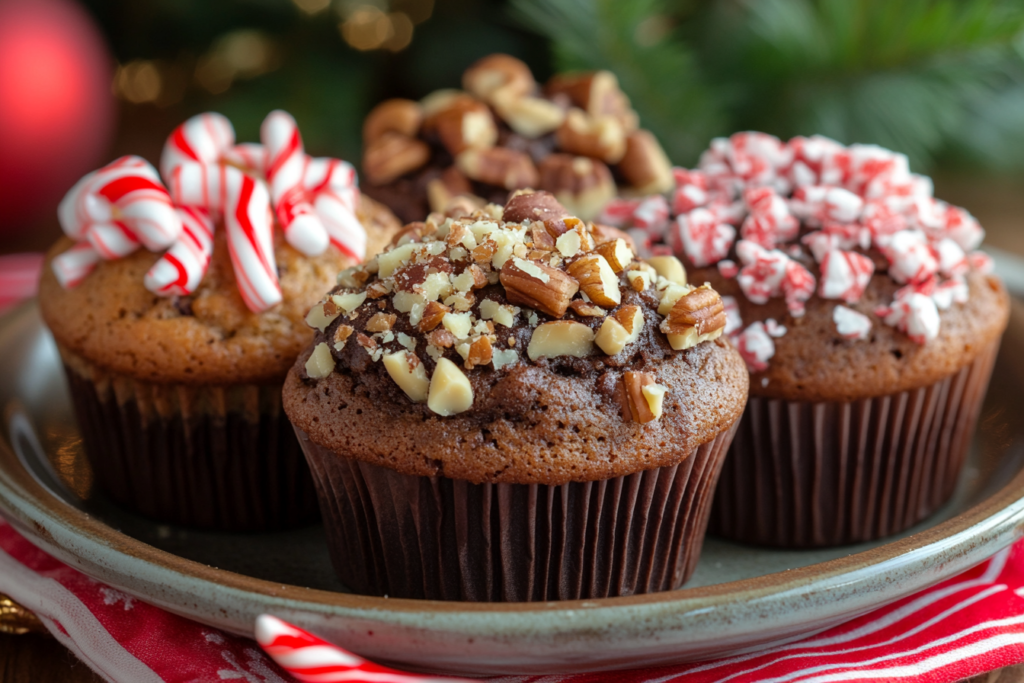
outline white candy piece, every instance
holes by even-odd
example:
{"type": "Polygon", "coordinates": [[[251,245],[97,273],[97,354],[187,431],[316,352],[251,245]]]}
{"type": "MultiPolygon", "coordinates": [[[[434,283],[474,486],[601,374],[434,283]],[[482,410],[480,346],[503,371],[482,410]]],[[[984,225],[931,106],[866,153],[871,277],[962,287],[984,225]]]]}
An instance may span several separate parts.
{"type": "Polygon", "coordinates": [[[868,317],[856,311],[841,305],[837,305],[833,311],[833,320],[836,326],[838,332],[843,338],[854,340],[863,340],[868,338],[872,327],[872,322],[868,317]]]}

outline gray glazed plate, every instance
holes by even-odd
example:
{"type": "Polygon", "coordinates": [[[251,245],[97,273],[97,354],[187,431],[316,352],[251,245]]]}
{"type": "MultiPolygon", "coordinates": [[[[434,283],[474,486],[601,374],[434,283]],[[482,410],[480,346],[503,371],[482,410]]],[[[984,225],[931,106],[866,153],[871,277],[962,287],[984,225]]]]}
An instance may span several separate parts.
{"type": "Polygon", "coordinates": [[[935,516],[904,535],[882,542],[821,551],[768,551],[709,538],[696,573],[684,589],[672,592],[601,600],[531,604],[454,603],[378,598],[349,594],[333,576],[319,526],[293,533],[258,535],[217,535],[162,526],[120,511],[91,490],[91,474],[82,455],[57,354],[32,302],[0,320],[0,406],[4,410],[0,434],[0,512],[36,545],[88,575],[172,612],[234,633],[250,634],[255,616],[268,611],[372,659],[408,668],[466,674],[553,673],[664,665],[752,650],[806,636],[905,596],[973,566],[1024,535],[1024,419],[1019,408],[1024,395],[1024,360],[1013,352],[1024,343],[1024,304],[1016,303],[968,464],[954,500],[935,516]]]}

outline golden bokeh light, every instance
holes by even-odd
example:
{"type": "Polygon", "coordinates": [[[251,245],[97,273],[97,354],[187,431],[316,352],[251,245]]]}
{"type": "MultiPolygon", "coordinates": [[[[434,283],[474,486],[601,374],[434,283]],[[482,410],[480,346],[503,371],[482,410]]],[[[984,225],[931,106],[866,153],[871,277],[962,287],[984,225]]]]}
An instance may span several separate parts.
{"type": "Polygon", "coordinates": [[[381,48],[393,36],[394,28],[388,15],[376,7],[368,5],[364,5],[352,12],[340,26],[341,33],[345,41],[354,48],[361,51],[366,51],[381,48]]]}
{"type": "Polygon", "coordinates": [[[114,78],[114,91],[120,97],[134,104],[138,104],[154,102],[160,97],[162,86],[162,80],[160,71],[155,63],[149,60],[134,60],[118,68],[114,78]]]}
{"type": "Polygon", "coordinates": [[[392,27],[391,37],[384,43],[383,47],[394,52],[398,52],[405,48],[411,43],[414,31],[414,24],[411,18],[403,12],[393,12],[388,15],[392,27]]]}
{"type": "Polygon", "coordinates": [[[310,15],[316,14],[328,8],[331,4],[331,0],[293,0],[294,4],[303,12],[310,15]]]}

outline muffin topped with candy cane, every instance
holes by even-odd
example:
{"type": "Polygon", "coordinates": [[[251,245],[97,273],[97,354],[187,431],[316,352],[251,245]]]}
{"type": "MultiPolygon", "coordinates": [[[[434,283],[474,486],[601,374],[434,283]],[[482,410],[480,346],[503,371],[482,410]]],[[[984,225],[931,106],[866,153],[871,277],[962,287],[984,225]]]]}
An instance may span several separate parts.
{"type": "Polygon", "coordinates": [[[260,144],[236,144],[232,124],[220,114],[203,114],[188,120],[169,135],[158,170],[141,157],[126,156],[86,176],[70,190],[57,211],[66,236],[51,250],[40,286],[40,305],[65,364],[86,449],[101,489],[122,505],[163,521],[217,529],[265,529],[292,526],[316,516],[311,479],[289,425],[280,411],[280,389],[289,366],[313,335],[303,320],[309,308],[335,281],[337,273],[379,250],[401,226],[387,209],[360,195],[353,167],[340,160],[307,156],[294,118],[276,110],[263,122],[260,144]]]}
{"type": "Polygon", "coordinates": [[[924,518],[951,496],[980,407],[999,340],[1008,320],[1009,300],[986,255],[977,249],[985,233],[968,211],[934,198],[930,178],[910,172],[906,156],[872,145],[844,145],[820,136],[782,141],[763,133],[743,133],[713,141],[695,170],[675,168],[676,188],[670,196],[616,202],[602,218],[628,228],[641,244],[646,237],[656,250],[671,250],[722,293],[730,316],[729,333],[751,370],[751,401],[723,473],[712,524],[719,533],[743,540],[790,546],[826,545],[867,540],[897,532],[924,518]]]}

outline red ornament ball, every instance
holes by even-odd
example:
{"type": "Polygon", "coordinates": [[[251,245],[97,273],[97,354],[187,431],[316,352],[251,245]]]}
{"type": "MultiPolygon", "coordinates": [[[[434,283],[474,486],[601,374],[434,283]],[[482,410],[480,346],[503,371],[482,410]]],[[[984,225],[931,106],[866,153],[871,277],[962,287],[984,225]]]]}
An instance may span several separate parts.
{"type": "Polygon", "coordinates": [[[102,37],[89,15],[72,0],[0,0],[0,205],[3,215],[0,232],[13,230],[55,207],[63,193],[81,176],[101,164],[113,135],[116,112],[111,88],[113,62],[102,37]]]}

